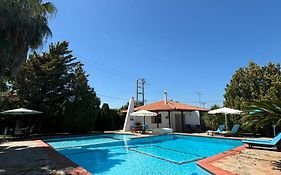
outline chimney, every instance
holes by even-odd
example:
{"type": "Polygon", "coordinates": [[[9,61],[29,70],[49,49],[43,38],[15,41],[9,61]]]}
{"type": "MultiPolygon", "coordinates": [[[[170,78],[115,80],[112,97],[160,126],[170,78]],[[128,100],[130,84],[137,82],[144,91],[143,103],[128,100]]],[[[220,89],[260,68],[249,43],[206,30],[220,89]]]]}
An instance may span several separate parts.
{"type": "Polygon", "coordinates": [[[167,91],[164,91],[164,102],[166,105],[168,101],[167,98],[167,91]]]}

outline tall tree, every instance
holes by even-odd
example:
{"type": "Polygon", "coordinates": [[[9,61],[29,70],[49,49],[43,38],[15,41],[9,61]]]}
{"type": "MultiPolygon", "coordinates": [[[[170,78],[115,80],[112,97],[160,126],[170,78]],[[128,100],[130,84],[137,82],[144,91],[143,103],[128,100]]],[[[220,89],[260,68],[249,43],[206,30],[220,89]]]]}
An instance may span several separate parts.
{"type": "Polygon", "coordinates": [[[113,130],[115,129],[114,122],[114,116],[112,115],[112,111],[110,109],[108,104],[106,103],[104,103],[101,108],[98,114],[97,120],[96,123],[96,127],[95,129],[100,131],[104,131],[113,130]]]}
{"type": "Polygon", "coordinates": [[[87,76],[85,72],[81,63],[80,62],[75,70],[75,75],[73,80],[71,84],[71,94],[65,106],[64,127],[66,131],[75,132],[83,132],[93,130],[95,125],[96,118],[99,111],[100,99],[96,95],[95,91],[88,85],[88,81],[87,76]]]}
{"type": "Polygon", "coordinates": [[[243,110],[247,108],[247,102],[255,100],[276,100],[281,99],[281,77],[280,64],[267,63],[269,64],[264,66],[258,66],[255,62],[250,62],[248,67],[238,69],[231,79],[230,84],[227,84],[225,91],[226,91],[224,96],[225,98],[224,105],[230,107],[243,110]]]}
{"type": "Polygon", "coordinates": [[[27,54],[29,49],[35,49],[42,45],[45,39],[52,34],[50,29],[48,26],[48,18],[52,16],[56,13],[56,9],[54,5],[50,2],[42,2],[42,0],[1,0],[0,3],[0,76],[7,72],[13,74],[17,72],[20,66],[24,63],[27,58],[27,54]]]}
{"type": "Polygon", "coordinates": [[[6,110],[9,109],[16,107],[17,103],[17,98],[16,93],[15,93],[12,91],[13,77],[6,75],[2,75],[4,76],[0,76],[0,111],[6,110]]]}
{"type": "MultiPolygon", "coordinates": [[[[216,116],[208,114],[209,113],[205,113],[203,116],[203,120],[206,127],[209,129],[215,130],[219,125],[224,123],[225,122],[224,117],[224,115],[222,114],[216,114],[216,116]]],[[[218,109],[219,107],[218,105],[214,105],[210,107],[210,110],[218,109]]]]}
{"type": "MultiPolygon", "coordinates": [[[[41,54],[35,52],[31,55],[29,60],[23,65],[21,70],[16,79],[15,88],[18,92],[22,106],[28,107],[43,111],[45,116],[42,120],[45,120],[44,127],[49,131],[61,131],[65,128],[62,121],[66,121],[65,117],[68,117],[68,124],[71,123],[81,116],[90,115],[86,117],[91,117],[95,118],[98,108],[100,102],[95,93],[88,85],[87,76],[86,76],[81,63],[75,61],[75,59],[68,48],[68,42],[64,41],[56,44],[51,44],[48,51],[41,54]]],[[[78,126],[83,127],[82,123],[76,123],[78,126]]],[[[69,130],[74,131],[78,129],[67,128],[69,130]]],[[[93,122],[91,126],[95,126],[93,122]]],[[[75,125],[71,126],[75,128],[75,125]]],[[[85,127],[86,129],[91,127],[85,127]]]]}
{"type": "Polygon", "coordinates": [[[16,78],[16,82],[15,87],[18,92],[20,99],[21,105],[27,107],[32,108],[43,111],[46,116],[49,116],[45,119],[54,127],[45,127],[55,130],[61,126],[56,126],[62,121],[64,112],[64,106],[70,93],[70,89],[71,81],[75,74],[74,69],[77,64],[73,62],[75,58],[71,55],[71,51],[68,48],[68,42],[61,42],[63,43],[51,44],[48,51],[41,54],[35,52],[31,55],[29,59],[22,67],[20,72],[16,78]]]}

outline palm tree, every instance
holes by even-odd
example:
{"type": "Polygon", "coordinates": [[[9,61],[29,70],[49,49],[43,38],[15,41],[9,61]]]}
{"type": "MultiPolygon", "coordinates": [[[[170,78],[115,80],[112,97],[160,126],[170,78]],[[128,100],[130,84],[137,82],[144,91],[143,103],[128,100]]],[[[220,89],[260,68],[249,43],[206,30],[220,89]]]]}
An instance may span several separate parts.
{"type": "Polygon", "coordinates": [[[9,73],[14,75],[18,70],[20,66],[24,63],[27,58],[27,54],[30,49],[35,49],[42,45],[45,39],[46,39],[53,34],[48,26],[48,18],[54,16],[56,12],[56,8],[52,3],[48,2],[43,3],[42,0],[1,0],[0,3],[0,77],[5,73],[9,73]]]}
{"type": "Polygon", "coordinates": [[[262,128],[260,127],[275,125],[280,126],[281,122],[281,100],[276,100],[278,101],[256,101],[248,103],[247,114],[243,116],[242,121],[243,119],[244,125],[250,126],[248,127],[254,126],[257,128],[262,128]]]}

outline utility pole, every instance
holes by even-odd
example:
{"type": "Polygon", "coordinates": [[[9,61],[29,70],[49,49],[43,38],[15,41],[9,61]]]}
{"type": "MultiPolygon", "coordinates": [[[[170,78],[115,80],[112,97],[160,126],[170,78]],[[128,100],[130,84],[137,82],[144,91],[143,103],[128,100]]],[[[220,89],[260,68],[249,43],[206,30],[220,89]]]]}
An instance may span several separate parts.
{"type": "Polygon", "coordinates": [[[200,92],[195,92],[198,94],[199,100],[199,105],[201,108],[201,97],[202,93],[200,92]]]}
{"type": "Polygon", "coordinates": [[[134,102],[138,102],[139,101],[138,96],[139,92],[138,94],[139,86],[139,79],[137,79],[136,84],[136,101],[134,102]]]}
{"type": "Polygon", "coordinates": [[[137,104],[139,102],[143,103],[141,104],[144,105],[145,99],[144,93],[145,94],[144,90],[144,86],[146,82],[145,79],[141,78],[139,78],[138,80],[137,78],[136,86],[137,84],[136,89],[136,100],[137,104]],[[140,102],[139,95],[141,95],[141,99],[142,98],[140,102]]]}
{"type": "Polygon", "coordinates": [[[208,104],[206,102],[202,102],[203,106],[203,108],[205,108],[205,104],[208,104]]]}

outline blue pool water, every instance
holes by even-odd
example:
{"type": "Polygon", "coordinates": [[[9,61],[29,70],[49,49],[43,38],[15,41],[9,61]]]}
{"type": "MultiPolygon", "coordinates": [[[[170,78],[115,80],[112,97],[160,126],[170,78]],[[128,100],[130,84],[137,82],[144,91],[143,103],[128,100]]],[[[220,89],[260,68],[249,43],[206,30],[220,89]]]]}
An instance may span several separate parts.
{"type": "Polygon", "coordinates": [[[84,168],[91,173],[99,175],[128,175],[132,174],[135,175],[152,175],[159,174],[180,175],[180,174],[205,175],[210,174],[197,166],[196,161],[219,153],[233,148],[242,145],[242,141],[238,140],[210,138],[191,136],[183,136],[174,134],[161,136],[157,136],[142,138],[137,138],[131,139],[133,135],[109,134],[108,134],[94,136],[69,138],[65,139],[58,139],[46,140],[46,142],[55,148],[59,152],[84,168]]]}
{"type": "Polygon", "coordinates": [[[127,140],[135,136],[132,134],[98,134],[100,135],[88,136],[80,137],[62,138],[50,139],[46,140],[46,142],[55,148],[63,148],[70,147],[83,146],[99,144],[114,142],[122,140],[127,140]]]}

